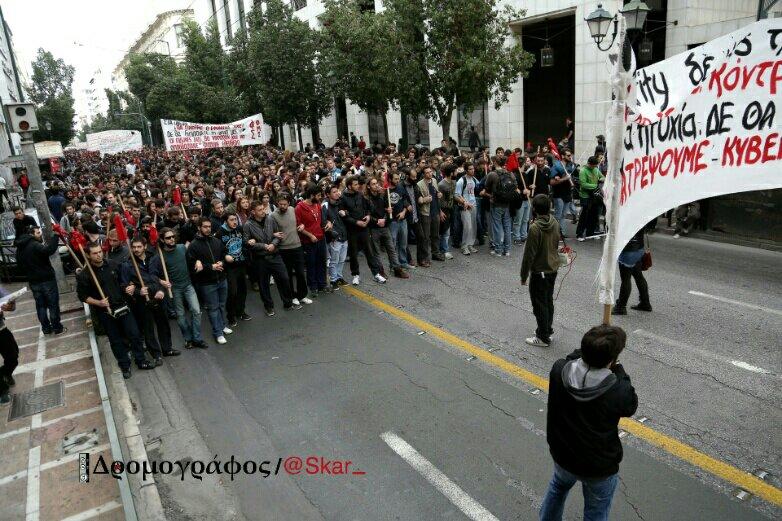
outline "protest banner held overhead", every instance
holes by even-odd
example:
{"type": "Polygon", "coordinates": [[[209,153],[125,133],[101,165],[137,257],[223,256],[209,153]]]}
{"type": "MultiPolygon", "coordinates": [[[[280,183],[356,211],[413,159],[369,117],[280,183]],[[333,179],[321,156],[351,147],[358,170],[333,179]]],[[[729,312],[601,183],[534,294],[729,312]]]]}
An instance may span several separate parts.
{"type": "Polygon", "coordinates": [[[615,223],[613,250],[604,252],[604,266],[615,263],[620,251],[642,226],[665,211],[696,200],[738,192],[782,188],[782,114],[777,114],[777,102],[782,99],[782,20],[767,18],[668,59],[636,71],[628,92],[621,151],[622,156],[617,206],[606,219],[615,223]]]}
{"type": "Polygon", "coordinates": [[[172,120],[161,120],[162,128],[166,149],[170,151],[177,150],[203,149],[250,145],[264,144],[269,140],[264,127],[263,117],[260,113],[237,121],[224,124],[213,124],[195,123],[172,120]]]}
{"type": "Polygon", "coordinates": [[[115,154],[121,152],[135,150],[140,150],[143,146],[141,133],[136,130],[110,130],[86,135],[87,150],[100,152],[101,156],[108,154],[115,154]]]}

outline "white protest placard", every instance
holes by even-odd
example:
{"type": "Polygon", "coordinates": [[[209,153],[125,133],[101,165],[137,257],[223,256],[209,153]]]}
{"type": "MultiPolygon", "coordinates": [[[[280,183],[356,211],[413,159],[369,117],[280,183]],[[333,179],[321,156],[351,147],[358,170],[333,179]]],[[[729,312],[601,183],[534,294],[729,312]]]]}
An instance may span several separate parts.
{"type": "Polygon", "coordinates": [[[63,147],[59,141],[44,141],[42,142],[38,142],[34,144],[38,160],[59,157],[64,157],[63,147]]]}
{"type": "Polygon", "coordinates": [[[143,145],[141,132],[135,130],[110,130],[86,135],[87,151],[99,151],[102,156],[108,154],[114,154],[126,151],[141,150],[143,145]]]}
{"type": "Polygon", "coordinates": [[[227,147],[250,145],[265,144],[268,140],[264,127],[263,117],[260,113],[235,122],[223,124],[213,124],[195,123],[172,120],[161,120],[166,149],[170,151],[227,147]]]}
{"type": "MultiPolygon", "coordinates": [[[[696,200],[738,192],[782,188],[782,114],[777,114],[777,102],[782,107],[782,19],[765,19],[660,62],[636,71],[630,86],[624,120],[620,177],[616,179],[620,186],[617,208],[607,218],[615,235],[613,251],[605,251],[602,270],[614,264],[621,250],[644,225],[667,210],[696,200]]],[[[602,286],[601,295],[609,295],[602,286]]],[[[608,284],[603,278],[600,286],[608,284]]]]}

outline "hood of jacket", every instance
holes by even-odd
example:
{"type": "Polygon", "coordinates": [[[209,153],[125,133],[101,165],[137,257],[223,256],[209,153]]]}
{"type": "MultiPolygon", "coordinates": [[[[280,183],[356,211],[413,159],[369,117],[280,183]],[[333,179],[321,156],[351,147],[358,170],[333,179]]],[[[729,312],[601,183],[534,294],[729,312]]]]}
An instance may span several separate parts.
{"type": "Polygon", "coordinates": [[[21,235],[16,239],[17,249],[21,249],[27,246],[30,242],[35,240],[33,236],[28,233],[26,233],[21,235]]]}
{"type": "Polygon", "coordinates": [[[567,362],[563,367],[561,375],[563,384],[568,393],[576,400],[584,402],[593,400],[599,397],[609,390],[617,382],[617,377],[610,369],[604,368],[595,368],[591,367],[580,358],[567,362]]]}
{"type": "Polygon", "coordinates": [[[550,215],[539,216],[535,218],[533,225],[537,226],[544,232],[549,232],[554,227],[555,219],[550,215]]]}

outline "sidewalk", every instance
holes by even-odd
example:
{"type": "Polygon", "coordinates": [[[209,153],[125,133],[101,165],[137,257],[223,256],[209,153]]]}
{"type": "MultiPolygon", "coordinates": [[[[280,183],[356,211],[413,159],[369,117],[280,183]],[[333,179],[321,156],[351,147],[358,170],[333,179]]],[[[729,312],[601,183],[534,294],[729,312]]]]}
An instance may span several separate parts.
{"type": "MultiPolygon", "coordinates": [[[[20,348],[19,366],[14,375],[17,384],[11,389],[12,395],[62,381],[64,403],[39,413],[9,421],[10,404],[0,406],[0,511],[3,519],[49,520],[125,520],[118,480],[108,475],[90,473],[89,483],[79,483],[79,453],[90,452],[90,466],[94,468],[100,455],[109,463],[113,460],[92,352],[84,309],[73,292],[61,296],[62,320],[68,331],[59,337],[41,335],[32,296],[29,292],[17,304],[17,310],[6,314],[6,324],[13,333],[20,348]]],[[[5,286],[10,290],[20,289],[21,284],[5,286]]]]}

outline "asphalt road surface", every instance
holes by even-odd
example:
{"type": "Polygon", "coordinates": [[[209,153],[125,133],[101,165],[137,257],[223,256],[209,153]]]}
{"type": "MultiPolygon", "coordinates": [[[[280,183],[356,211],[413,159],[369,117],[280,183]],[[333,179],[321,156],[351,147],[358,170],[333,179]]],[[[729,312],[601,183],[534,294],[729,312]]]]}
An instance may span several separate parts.
{"type": "MultiPolygon", "coordinates": [[[[264,317],[257,294],[247,297],[253,320],[239,325],[226,346],[187,352],[152,372],[137,372],[128,383],[140,414],[151,457],[257,460],[314,456],[350,462],[348,475],[279,474],[270,478],[214,476],[204,482],[161,476],[159,482],[169,519],[326,519],[330,520],[535,519],[552,470],[545,437],[545,393],[483,358],[473,359],[454,342],[445,342],[406,319],[397,317],[347,290],[321,297],[305,309],[264,317]]],[[[647,273],[655,312],[616,318],[630,335],[622,361],[640,397],[638,417],[655,432],[683,442],[700,453],[748,473],[766,470],[765,482],[780,487],[780,394],[782,319],[782,254],[709,242],[655,235],[651,237],[655,267],[647,273]]],[[[528,294],[518,281],[521,247],[509,258],[490,258],[485,249],[467,258],[454,251],[456,259],[414,271],[410,280],[393,279],[383,286],[372,283],[362,258],[362,290],[412,318],[427,321],[506,362],[546,378],[552,361],[573,351],[586,329],[601,320],[593,283],[601,242],[574,243],[579,255],[556,300],[555,339],[550,349],[531,348],[522,342],[535,329],[528,294]]],[[[780,507],[752,495],[737,500],[739,486],[681,458],[676,449],[665,450],[631,434],[623,438],[625,454],[611,517],[618,520],[739,520],[780,518],[780,507]]],[[[566,519],[581,519],[581,492],[574,487],[566,509],[566,519]]]]}

